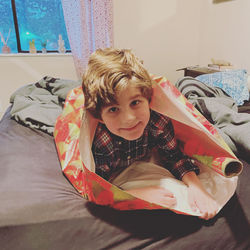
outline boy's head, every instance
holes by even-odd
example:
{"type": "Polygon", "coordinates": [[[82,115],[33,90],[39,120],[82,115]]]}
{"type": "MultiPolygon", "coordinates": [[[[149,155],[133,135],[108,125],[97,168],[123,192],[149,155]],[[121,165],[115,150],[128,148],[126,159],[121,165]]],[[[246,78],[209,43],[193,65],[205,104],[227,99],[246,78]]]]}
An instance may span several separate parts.
{"type": "Polygon", "coordinates": [[[149,74],[140,61],[130,50],[124,49],[118,49],[109,48],[105,49],[97,49],[90,57],[86,71],[83,77],[82,87],[85,98],[85,107],[95,118],[102,119],[101,115],[104,108],[118,103],[117,97],[120,92],[129,86],[138,88],[143,97],[147,99],[149,103],[152,95],[152,81],[149,74]]]}

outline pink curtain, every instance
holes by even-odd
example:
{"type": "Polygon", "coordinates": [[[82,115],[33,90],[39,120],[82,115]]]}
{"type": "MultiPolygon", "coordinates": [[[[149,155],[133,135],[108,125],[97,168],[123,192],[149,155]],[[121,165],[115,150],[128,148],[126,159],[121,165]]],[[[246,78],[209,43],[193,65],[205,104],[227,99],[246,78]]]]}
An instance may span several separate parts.
{"type": "Polygon", "coordinates": [[[90,54],[98,48],[113,47],[113,9],[112,0],[62,0],[62,4],[65,22],[71,49],[73,56],[77,74],[80,79],[86,67],[90,54]]]}

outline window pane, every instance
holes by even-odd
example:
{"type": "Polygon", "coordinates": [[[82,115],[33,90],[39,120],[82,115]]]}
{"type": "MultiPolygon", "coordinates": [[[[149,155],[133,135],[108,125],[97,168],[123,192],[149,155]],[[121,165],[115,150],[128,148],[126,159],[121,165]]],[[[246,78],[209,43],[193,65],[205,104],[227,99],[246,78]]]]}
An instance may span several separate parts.
{"type": "MultiPolygon", "coordinates": [[[[11,2],[10,0],[0,0],[0,32],[1,32],[3,36],[5,41],[7,40],[9,29],[11,29],[10,34],[7,45],[10,47],[12,53],[16,53],[17,51],[16,37],[13,19],[12,9],[11,2]]],[[[3,43],[0,39],[0,54],[2,51],[3,43]]]]}
{"type": "Polygon", "coordinates": [[[61,0],[16,0],[16,7],[20,37],[21,47],[22,51],[29,51],[29,42],[34,39],[35,43],[36,50],[42,50],[42,44],[46,41],[46,49],[58,51],[58,44],[59,34],[61,34],[63,39],[65,43],[65,49],[70,50],[67,34],[64,21],[63,13],[61,4],[61,0]]]}

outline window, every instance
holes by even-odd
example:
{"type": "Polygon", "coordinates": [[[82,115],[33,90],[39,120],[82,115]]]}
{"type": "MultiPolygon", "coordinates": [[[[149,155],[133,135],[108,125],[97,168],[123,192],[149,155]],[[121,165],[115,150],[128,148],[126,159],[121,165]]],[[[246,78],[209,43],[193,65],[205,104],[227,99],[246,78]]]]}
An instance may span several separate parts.
{"type": "Polygon", "coordinates": [[[37,52],[43,52],[45,47],[48,52],[58,52],[59,48],[59,44],[58,41],[60,36],[64,42],[64,46],[60,46],[65,48],[66,51],[70,51],[70,47],[65,26],[62,7],[61,4],[61,0],[0,0],[0,30],[2,37],[0,47],[0,53],[2,53],[2,49],[7,39],[8,39],[7,44],[10,48],[12,53],[28,53],[34,43],[37,52]]]}

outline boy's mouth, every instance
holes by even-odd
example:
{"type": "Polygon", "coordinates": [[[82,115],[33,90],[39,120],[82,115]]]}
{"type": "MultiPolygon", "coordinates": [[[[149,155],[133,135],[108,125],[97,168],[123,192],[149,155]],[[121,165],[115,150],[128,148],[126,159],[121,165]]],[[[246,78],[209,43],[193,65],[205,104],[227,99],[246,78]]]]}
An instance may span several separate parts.
{"type": "Polygon", "coordinates": [[[127,131],[131,131],[137,128],[140,123],[139,121],[137,124],[131,127],[125,128],[120,128],[123,130],[127,131]]]}

